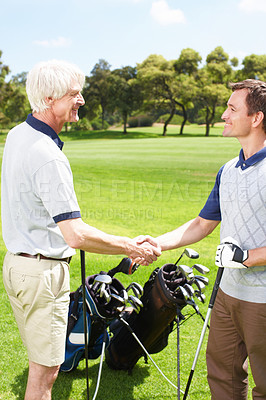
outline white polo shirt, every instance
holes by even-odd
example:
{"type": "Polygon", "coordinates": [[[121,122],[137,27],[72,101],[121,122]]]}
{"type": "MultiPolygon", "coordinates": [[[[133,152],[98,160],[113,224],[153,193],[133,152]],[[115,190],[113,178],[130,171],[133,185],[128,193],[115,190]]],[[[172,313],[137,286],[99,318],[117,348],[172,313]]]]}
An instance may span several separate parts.
{"type": "Polygon", "coordinates": [[[4,150],[2,165],[2,189],[1,198],[3,239],[8,250],[13,253],[41,254],[47,257],[58,258],[65,258],[75,254],[75,250],[69,247],[66,243],[57,224],[58,221],[81,217],[80,211],[74,189],[72,172],[68,160],[62,152],[63,142],[51,127],[35,118],[30,114],[25,122],[15,127],[8,133],[4,150]]]}

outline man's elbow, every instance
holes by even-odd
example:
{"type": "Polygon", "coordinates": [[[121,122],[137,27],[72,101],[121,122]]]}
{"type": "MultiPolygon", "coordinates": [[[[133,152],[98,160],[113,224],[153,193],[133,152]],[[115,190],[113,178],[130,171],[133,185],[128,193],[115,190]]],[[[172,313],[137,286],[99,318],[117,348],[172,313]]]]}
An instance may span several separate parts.
{"type": "Polygon", "coordinates": [[[65,222],[63,221],[58,224],[64,239],[68,246],[74,249],[82,249],[84,242],[85,241],[83,232],[80,225],[75,221],[69,221],[65,222]]]}

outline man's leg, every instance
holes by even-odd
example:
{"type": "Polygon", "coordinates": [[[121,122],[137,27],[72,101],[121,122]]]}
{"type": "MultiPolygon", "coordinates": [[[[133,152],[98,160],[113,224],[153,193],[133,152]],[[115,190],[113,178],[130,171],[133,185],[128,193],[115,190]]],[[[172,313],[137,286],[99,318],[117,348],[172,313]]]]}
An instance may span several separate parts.
{"type": "Polygon", "coordinates": [[[255,385],[252,392],[253,399],[256,400],[266,399],[266,343],[265,339],[266,325],[266,304],[246,302],[242,302],[242,310],[243,328],[246,345],[248,352],[251,369],[255,385]]]}
{"type": "Polygon", "coordinates": [[[212,400],[247,400],[248,385],[247,372],[248,368],[247,357],[247,352],[245,344],[239,332],[232,319],[232,306],[231,302],[232,298],[226,295],[220,290],[219,290],[211,316],[211,327],[209,335],[207,351],[208,382],[211,390],[212,400]]]}
{"type": "Polygon", "coordinates": [[[24,400],[51,400],[52,387],[57,377],[59,370],[60,366],[48,367],[37,364],[29,360],[29,370],[27,386],[24,400]]]}

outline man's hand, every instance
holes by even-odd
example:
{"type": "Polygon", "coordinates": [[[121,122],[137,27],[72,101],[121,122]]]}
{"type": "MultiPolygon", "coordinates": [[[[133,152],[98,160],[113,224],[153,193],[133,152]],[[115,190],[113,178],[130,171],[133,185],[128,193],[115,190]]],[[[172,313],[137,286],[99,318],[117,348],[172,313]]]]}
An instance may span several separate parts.
{"type": "Polygon", "coordinates": [[[130,250],[129,257],[134,260],[135,263],[146,266],[157,260],[157,259],[161,254],[161,249],[155,239],[149,236],[147,236],[141,235],[131,240],[131,245],[133,246],[130,250]]]}
{"type": "Polygon", "coordinates": [[[248,255],[248,250],[241,249],[237,241],[230,237],[226,237],[217,248],[216,254],[215,263],[218,267],[239,268],[248,268],[244,263],[246,259],[247,261],[248,255]]]}

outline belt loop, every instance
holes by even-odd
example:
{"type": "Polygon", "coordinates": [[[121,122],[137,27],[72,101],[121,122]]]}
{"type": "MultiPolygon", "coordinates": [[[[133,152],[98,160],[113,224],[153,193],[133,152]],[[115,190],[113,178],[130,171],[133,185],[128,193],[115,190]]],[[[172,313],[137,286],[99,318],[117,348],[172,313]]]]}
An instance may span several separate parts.
{"type": "Polygon", "coordinates": [[[39,263],[40,262],[41,256],[39,252],[37,255],[37,259],[39,263]]]}

